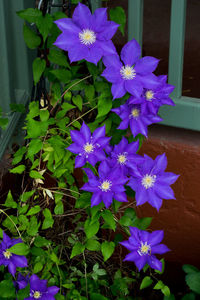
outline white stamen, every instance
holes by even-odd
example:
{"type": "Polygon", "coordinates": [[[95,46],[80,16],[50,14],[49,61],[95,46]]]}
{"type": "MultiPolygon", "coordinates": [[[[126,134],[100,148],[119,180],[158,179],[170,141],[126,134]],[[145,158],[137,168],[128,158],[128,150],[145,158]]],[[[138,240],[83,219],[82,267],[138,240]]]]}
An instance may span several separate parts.
{"type": "Polygon", "coordinates": [[[132,67],[128,65],[124,66],[122,66],[120,70],[120,73],[123,79],[128,80],[132,80],[136,75],[135,69],[132,67]]]}
{"type": "Polygon", "coordinates": [[[119,164],[124,165],[126,163],[127,159],[126,153],[121,153],[123,154],[119,154],[117,160],[119,164]]]}
{"type": "Polygon", "coordinates": [[[144,255],[149,254],[149,253],[151,250],[151,246],[146,243],[148,242],[142,243],[144,242],[141,242],[141,246],[138,251],[137,251],[140,256],[144,255]]]}
{"type": "Polygon", "coordinates": [[[156,175],[152,175],[146,174],[142,179],[142,184],[145,188],[146,189],[151,188],[154,184],[156,180],[156,175]]]}
{"type": "Polygon", "coordinates": [[[94,151],[94,147],[92,143],[88,143],[88,142],[83,146],[85,147],[83,147],[85,152],[88,153],[90,153],[94,151]]]}
{"type": "Polygon", "coordinates": [[[146,90],[145,97],[147,101],[152,101],[153,98],[154,100],[154,94],[152,90],[148,90],[147,92],[146,90]]]}
{"type": "Polygon", "coordinates": [[[79,34],[79,38],[81,43],[88,46],[89,45],[93,45],[91,44],[95,43],[96,39],[96,35],[95,32],[89,29],[86,29],[82,30],[79,34]]]}
{"type": "Polygon", "coordinates": [[[105,192],[110,191],[111,185],[112,187],[112,182],[110,180],[107,180],[103,181],[99,187],[101,190],[105,192]]]}
{"type": "Polygon", "coordinates": [[[6,250],[7,251],[3,251],[3,254],[6,259],[11,259],[9,258],[13,255],[12,254],[10,251],[6,250]]]}
{"type": "Polygon", "coordinates": [[[138,118],[140,114],[140,110],[136,108],[135,108],[133,109],[132,109],[131,113],[131,117],[134,117],[132,118],[137,119],[138,118]]]}
{"type": "Polygon", "coordinates": [[[35,291],[33,295],[33,298],[37,299],[41,298],[42,294],[38,291],[35,291]]]}

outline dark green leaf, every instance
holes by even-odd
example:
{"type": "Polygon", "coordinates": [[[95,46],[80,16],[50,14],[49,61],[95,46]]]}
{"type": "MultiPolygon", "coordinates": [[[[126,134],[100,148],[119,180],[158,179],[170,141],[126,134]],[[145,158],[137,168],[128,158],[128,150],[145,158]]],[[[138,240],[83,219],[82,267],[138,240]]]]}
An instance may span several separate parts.
{"type": "Polygon", "coordinates": [[[23,31],[24,39],[26,44],[30,49],[34,49],[38,47],[40,45],[41,41],[40,37],[32,30],[25,24],[24,23],[23,31]]]}
{"type": "Polygon", "coordinates": [[[46,65],[46,61],[44,59],[40,59],[38,56],[33,62],[33,75],[35,86],[39,81],[41,76],[45,69],[46,65]]]}
{"type": "Polygon", "coordinates": [[[39,9],[27,8],[26,10],[22,10],[17,12],[17,15],[21,18],[25,20],[30,23],[36,23],[36,20],[40,17],[42,16],[42,11],[38,10],[39,9]]]}
{"type": "Polygon", "coordinates": [[[70,258],[74,258],[73,257],[80,254],[84,252],[85,246],[83,245],[79,242],[78,242],[73,246],[70,258]]]}
{"type": "Polygon", "coordinates": [[[197,273],[190,273],[187,275],[186,275],[185,279],[187,284],[192,291],[198,294],[200,294],[200,272],[195,272],[197,273]]]}
{"type": "Polygon", "coordinates": [[[118,7],[111,8],[109,13],[110,15],[110,19],[118,24],[120,24],[119,30],[121,31],[124,36],[124,30],[126,22],[126,15],[124,9],[120,6],[116,6],[118,7]]]}
{"type": "Polygon", "coordinates": [[[92,237],[98,232],[99,228],[99,221],[92,222],[91,220],[87,219],[84,224],[84,230],[87,237],[89,240],[92,237]]]}
{"type": "Polygon", "coordinates": [[[183,264],[183,268],[182,266],[184,272],[190,274],[191,273],[195,273],[200,271],[199,269],[192,265],[186,264],[184,266],[183,264]]]}
{"type": "Polygon", "coordinates": [[[48,56],[48,60],[49,58],[50,62],[57,64],[57,65],[66,67],[70,68],[70,66],[68,62],[67,63],[67,58],[65,54],[64,56],[64,53],[60,51],[53,49],[51,49],[49,54],[48,56]]]}
{"type": "Polygon", "coordinates": [[[41,16],[37,18],[36,24],[39,31],[43,37],[43,41],[44,43],[46,39],[53,24],[53,19],[51,15],[47,14],[44,15],[46,16],[41,16]]]}
{"type": "Polygon", "coordinates": [[[0,282],[0,286],[1,296],[2,298],[9,299],[10,297],[15,298],[16,298],[15,295],[15,290],[12,280],[3,280],[0,282]]]}
{"type": "Polygon", "coordinates": [[[93,239],[89,239],[89,241],[88,239],[85,245],[88,250],[93,251],[99,251],[101,249],[101,245],[98,241],[93,239]]]}
{"type": "Polygon", "coordinates": [[[112,107],[112,99],[110,96],[109,98],[107,97],[103,94],[101,94],[101,95],[98,99],[98,113],[97,118],[99,118],[108,114],[110,111],[112,107]]]}
{"type": "Polygon", "coordinates": [[[153,281],[150,276],[145,276],[147,277],[144,277],[142,281],[140,286],[140,290],[141,290],[148,287],[149,286],[153,283],[153,281]]]}
{"type": "Polygon", "coordinates": [[[78,107],[81,112],[82,110],[82,105],[83,101],[81,96],[79,95],[75,96],[72,97],[72,102],[78,107]]]}

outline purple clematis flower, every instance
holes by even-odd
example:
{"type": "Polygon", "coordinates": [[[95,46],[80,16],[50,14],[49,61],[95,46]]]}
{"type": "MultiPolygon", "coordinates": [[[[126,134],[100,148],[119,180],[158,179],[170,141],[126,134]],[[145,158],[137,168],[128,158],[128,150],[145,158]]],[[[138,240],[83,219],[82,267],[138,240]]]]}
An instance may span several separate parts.
{"type": "Polygon", "coordinates": [[[14,285],[17,290],[24,289],[27,285],[29,282],[29,277],[28,275],[24,276],[20,273],[18,273],[17,279],[14,283],[14,285]]]}
{"type": "Polygon", "coordinates": [[[108,161],[104,160],[99,166],[98,171],[99,177],[95,176],[90,169],[84,169],[87,175],[89,180],[81,189],[87,191],[94,193],[91,199],[91,207],[98,205],[102,200],[106,208],[110,206],[113,200],[114,199],[120,202],[127,202],[127,199],[124,186],[128,179],[121,174],[121,170],[118,168],[113,169],[109,165],[108,161]]]}
{"type": "Polygon", "coordinates": [[[179,176],[173,173],[168,172],[164,172],[167,166],[167,159],[165,154],[157,156],[155,160],[144,154],[144,159],[143,164],[137,167],[137,172],[134,171],[132,175],[133,175],[128,184],[135,192],[135,196],[137,205],[141,205],[147,202],[154,207],[159,211],[162,204],[162,199],[175,199],[173,190],[171,189],[170,185],[176,181],[179,176]]]}
{"type": "Polygon", "coordinates": [[[59,292],[59,288],[56,286],[47,287],[47,280],[40,280],[38,276],[34,274],[30,277],[30,297],[24,299],[27,300],[37,299],[44,300],[53,300],[55,299],[54,295],[55,295],[59,292]]]}
{"type": "Polygon", "coordinates": [[[108,146],[110,138],[109,137],[105,137],[105,126],[98,128],[94,131],[92,135],[91,134],[89,127],[83,122],[82,126],[80,130],[80,131],[75,130],[71,130],[70,132],[72,141],[74,142],[66,149],[73,153],[78,154],[76,157],[75,162],[75,168],[77,168],[81,167],[87,162],[94,166],[98,161],[105,160],[106,156],[103,150],[106,146],[108,146]]]}
{"type": "Polygon", "coordinates": [[[153,57],[147,56],[140,59],[141,51],[140,45],[138,43],[134,38],[126,44],[122,49],[121,53],[121,57],[122,63],[118,55],[107,56],[103,58],[103,62],[106,67],[102,74],[108,81],[112,83],[111,91],[114,99],[123,97],[127,92],[136,97],[140,97],[144,88],[150,89],[154,89],[160,85],[160,83],[155,75],[151,73],[156,69],[158,64],[159,60],[153,57]]]}
{"type": "Polygon", "coordinates": [[[166,83],[167,79],[167,76],[163,75],[159,76],[158,75],[158,80],[161,84],[161,85],[154,89],[144,89],[142,95],[138,98],[134,97],[130,97],[129,102],[131,104],[141,104],[141,108],[144,113],[154,114],[154,115],[158,113],[159,108],[163,105],[170,105],[174,106],[175,105],[173,101],[169,98],[169,94],[173,91],[174,87],[174,86],[171,85],[166,83]]]}
{"type": "Polygon", "coordinates": [[[91,13],[88,7],[80,3],[79,3],[75,9],[73,14],[72,19],[68,18],[61,19],[54,22],[62,32],[58,37],[54,45],[64,50],[68,51],[68,55],[71,62],[78,61],[84,59],[92,63],[96,64],[101,59],[103,55],[113,55],[117,54],[115,47],[111,40],[117,29],[119,25],[112,21],[107,21],[107,13],[106,8],[100,8],[95,11],[93,15],[91,13]]]}
{"type": "Polygon", "coordinates": [[[119,129],[123,130],[128,128],[129,125],[131,130],[131,131],[134,137],[140,133],[144,135],[145,136],[147,136],[147,129],[148,125],[162,121],[162,119],[157,115],[155,115],[143,112],[140,104],[130,104],[129,100],[127,100],[127,102],[119,107],[111,110],[116,113],[122,120],[118,128],[119,129]]]}
{"type": "Polygon", "coordinates": [[[154,231],[151,233],[139,229],[135,227],[129,227],[131,236],[129,237],[128,241],[124,241],[119,243],[121,244],[127,248],[131,252],[125,257],[124,261],[133,261],[139,270],[139,271],[147,264],[152,268],[157,270],[162,271],[162,262],[156,258],[154,254],[163,254],[171,250],[165,245],[159,243],[163,240],[164,233],[162,230],[154,231]]]}
{"type": "Polygon", "coordinates": [[[9,249],[10,248],[16,244],[21,243],[22,243],[22,240],[20,239],[11,239],[4,231],[3,233],[3,239],[0,245],[0,265],[8,266],[8,270],[12,275],[14,278],[16,271],[16,267],[18,267],[23,268],[28,266],[26,257],[21,255],[17,255],[10,252],[9,249]]]}
{"type": "Polygon", "coordinates": [[[122,139],[119,144],[114,146],[114,148],[111,153],[111,157],[110,164],[113,167],[119,167],[121,171],[121,173],[127,176],[130,174],[130,169],[135,169],[137,164],[142,163],[143,159],[144,158],[139,155],[135,153],[138,151],[139,145],[139,141],[133,142],[129,144],[126,138],[122,136],[122,139]]]}

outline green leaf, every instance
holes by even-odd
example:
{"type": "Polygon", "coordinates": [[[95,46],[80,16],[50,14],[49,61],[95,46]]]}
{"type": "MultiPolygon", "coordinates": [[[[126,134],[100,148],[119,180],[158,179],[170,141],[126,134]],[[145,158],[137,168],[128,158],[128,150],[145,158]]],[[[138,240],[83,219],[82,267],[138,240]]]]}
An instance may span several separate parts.
{"type": "Polygon", "coordinates": [[[31,236],[35,236],[37,233],[40,225],[41,224],[37,222],[37,218],[34,216],[32,216],[30,220],[29,226],[28,226],[27,230],[27,234],[31,236]]]}
{"type": "Polygon", "coordinates": [[[84,252],[85,248],[86,247],[79,242],[78,242],[73,246],[70,258],[74,258],[73,257],[80,254],[84,252]]]}
{"type": "Polygon", "coordinates": [[[81,112],[82,110],[82,105],[83,101],[81,96],[79,95],[75,96],[72,97],[72,102],[78,107],[81,112]]]}
{"type": "Polygon", "coordinates": [[[95,293],[91,293],[90,295],[90,299],[93,300],[110,300],[108,298],[103,296],[103,295],[95,293]]]}
{"type": "Polygon", "coordinates": [[[25,202],[35,193],[35,190],[31,190],[33,191],[24,192],[20,197],[20,201],[25,202]]]}
{"type": "Polygon", "coordinates": [[[45,208],[43,212],[43,214],[45,218],[43,222],[42,229],[47,229],[53,226],[54,221],[52,217],[52,215],[49,209],[47,208],[45,208]]]}
{"type": "Polygon", "coordinates": [[[101,249],[101,245],[98,241],[93,239],[89,239],[89,241],[88,239],[85,245],[86,248],[91,251],[99,251],[101,249]]]}
{"type": "Polygon", "coordinates": [[[27,8],[26,10],[22,10],[17,12],[17,15],[21,18],[25,20],[30,23],[36,23],[36,19],[37,21],[38,17],[41,17],[42,15],[42,11],[38,10],[39,9],[27,8]]]}
{"type": "Polygon", "coordinates": [[[24,23],[23,30],[23,34],[26,45],[31,49],[35,49],[36,48],[40,45],[41,41],[40,37],[32,30],[25,24],[24,23]]]}
{"type": "Polygon", "coordinates": [[[142,281],[140,286],[140,290],[141,290],[150,286],[153,282],[153,281],[150,276],[145,276],[147,277],[144,277],[142,281]]]}
{"type": "Polygon", "coordinates": [[[112,107],[112,99],[110,96],[109,98],[104,95],[104,93],[102,93],[98,100],[98,113],[97,118],[99,118],[108,114],[110,111],[112,107]]]}
{"type": "Polygon", "coordinates": [[[64,207],[62,201],[59,201],[56,205],[54,211],[56,215],[59,215],[64,213],[64,207]]]}
{"type": "Polygon", "coordinates": [[[59,259],[55,253],[53,251],[50,255],[50,259],[57,264],[59,264],[59,259]]]}
{"type": "Polygon", "coordinates": [[[185,279],[187,284],[192,291],[198,294],[200,294],[200,272],[195,272],[197,273],[190,273],[187,275],[186,275],[185,279]]]}
{"type": "Polygon", "coordinates": [[[115,246],[114,242],[110,242],[106,241],[101,244],[101,249],[104,259],[104,261],[108,260],[113,253],[115,248],[115,246]]]}
{"type": "Polygon", "coordinates": [[[40,110],[40,118],[42,122],[44,122],[48,120],[49,118],[49,111],[47,110],[40,110]]]}
{"type": "Polygon", "coordinates": [[[84,230],[87,237],[89,240],[92,237],[98,232],[99,228],[99,221],[92,222],[90,219],[87,219],[84,224],[84,230]]]}
{"type": "Polygon", "coordinates": [[[53,24],[53,19],[51,15],[47,14],[44,15],[46,16],[42,16],[42,14],[39,18],[38,16],[36,23],[37,27],[43,38],[43,43],[44,43],[49,33],[49,31],[50,31],[53,24]]]}
{"type": "Polygon", "coordinates": [[[154,289],[158,290],[164,288],[165,285],[164,284],[160,279],[153,288],[154,289]]]}
{"type": "Polygon", "coordinates": [[[182,266],[184,272],[190,274],[190,273],[194,273],[199,272],[199,269],[192,265],[186,264],[184,266],[183,264],[183,268],[182,266]]]}
{"type": "Polygon", "coordinates": [[[80,196],[77,200],[76,199],[75,208],[86,208],[90,206],[91,204],[91,194],[88,192],[84,192],[84,193],[80,195],[80,196]]]}
{"type": "Polygon", "coordinates": [[[6,202],[5,200],[4,206],[11,208],[17,208],[17,204],[13,199],[11,192],[10,190],[7,195],[6,202]]]}
{"type": "Polygon", "coordinates": [[[22,174],[25,170],[25,165],[20,165],[10,170],[10,174],[11,173],[17,174],[16,173],[18,174],[22,174]]]}
{"type": "Polygon", "coordinates": [[[10,103],[10,108],[13,112],[17,112],[24,113],[26,112],[25,105],[24,104],[10,103]]]}
{"type": "Polygon", "coordinates": [[[118,24],[120,24],[119,30],[120,30],[123,35],[124,35],[124,30],[126,22],[126,14],[124,10],[121,6],[116,6],[118,7],[111,8],[109,12],[110,18],[110,19],[118,24]]]}
{"type": "Polygon", "coordinates": [[[35,274],[39,272],[43,269],[43,264],[41,262],[38,262],[34,265],[33,272],[35,274]]]}
{"type": "Polygon", "coordinates": [[[8,118],[0,118],[0,126],[4,131],[6,129],[8,122],[8,118]]]}
{"type": "Polygon", "coordinates": [[[12,280],[3,280],[0,282],[0,286],[1,296],[3,298],[9,299],[10,297],[15,298],[16,298],[15,289],[15,288],[13,284],[12,280]]]}
{"type": "Polygon", "coordinates": [[[43,145],[41,140],[39,139],[32,139],[28,147],[28,151],[26,156],[27,158],[31,158],[36,154],[42,149],[42,145],[43,145]]]}
{"type": "MultiPolygon", "coordinates": [[[[181,300],[196,300],[196,297],[194,293],[189,293],[185,295],[181,298],[181,300]]],[[[163,300],[176,300],[175,297],[173,295],[170,295],[170,297],[166,297],[163,300]],[[173,296],[172,298],[171,296],[173,296]]]]}
{"type": "Polygon", "coordinates": [[[49,72],[51,73],[60,81],[64,83],[66,83],[70,81],[71,79],[71,72],[65,69],[61,69],[62,68],[58,69],[52,70],[49,72]]]}
{"type": "Polygon", "coordinates": [[[170,296],[170,291],[169,287],[165,285],[161,290],[164,295],[168,297],[170,296]]]}
{"type": "Polygon", "coordinates": [[[62,52],[57,50],[51,49],[50,48],[50,52],[48,56],[49,61],[58,65],[61,66],[70,68],[70,66],[68,62],[67,63],[67,58],[65,54],[62,52]]]}
{"type": "Polygon", "coordinates": [[[34,241],[34,245],[37,247],[42,247],[50,245],[50,241],[49,241],[43,237],[39,236],[37,236],[34,241]]]}
{"type": "Polygon", "coordinates": [[[28,216],[36,214],[39,212],[40,212],[41,209],[39,205],[35,205],[37,206],[32,207],[28,212],[26,215],[28,216]]]}
{"type": "Polygon", "coordinates": [[[22,243],[18,243],[8,249],[11,253],[18,255],[27,255],[29,252],[29,248],[26,244],[22,243]]]}
{"type": "Polygon", "coordinates": [[[104,210],[101,214],[101,215],[105,221],[106,223],[106,225],[110,226],[108,227],[115,231],[116,227],[116,223],[114,219],[114,217],[110,210],[104,210]]]}
{"type": "Polygon", "coordinates": [[[26,147],[21,147],[23,148],[19,148],[19,149],[14,155],[14,159],[13,157],[12,163],[13,165],[17,164],[21,161],[23,157],[26,152],[26,147]]]}
{"type": "Polygon", "coordinates": [[[94,99],[95,93],[95,89],[93,85],[86,85],[84,89],[85,91],[85,95],[86,99],[90,102],[94,99]]]}
{"type": "Polygon", "coordinates": [[[44,71],[46,66],[46,62],[45,60],[38,57],[33,61],[33,66],[32,64],[33,70],[33,75],[35,86],[39,81],[41,76],[44,71]]]}
{"type": "Polygon", "coordinates": [[[38,179],[44,179],[44,178],[38,171],[32,170],[31,170],[29,174],[31,178],[38,179]]]}

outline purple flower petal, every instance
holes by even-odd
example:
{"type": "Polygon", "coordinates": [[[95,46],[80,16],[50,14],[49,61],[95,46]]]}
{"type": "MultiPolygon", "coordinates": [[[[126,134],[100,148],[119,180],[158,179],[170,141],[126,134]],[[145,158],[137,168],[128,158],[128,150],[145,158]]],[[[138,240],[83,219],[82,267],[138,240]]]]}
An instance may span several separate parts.
{"type": "Polygon", "coordinates": [[[162,205],[162,199],[159,197],[158,197],[156,193],[152,191],[150,193],[148,189],[149,197],[148,202],[159,211],[159,210],[162,205]]]}
{"type": "Polygon", "coordinates": [[[69,48],[68,51],[68,56],[71,63],[77,61],[90,57],[88,56],[90,55],[89,48],[84,45],[80,45],[82,44],[78,45],[74,45],[74,46],[69,48]]]}
{"type": "Polygon", "coordinates": [[[18,267],[19,267],[23,268],[28,266],[27,260],[25,256],[17,255],[13,254],[11,257],[12,263],[16,265],[18,267]]]}
{"type": "Polygon", "coordinates": [[[156,245],[151,248],[151,254],[163,254],[171,250],[167,247],[167,246],[163,244],[158,244],[160,245],[156,245]]]}
{"type": "Polygon", "coordinates": [[[127,198],[126,193],[122,192],[118,192],[120,193],[115,193],[114,196],[115,199],[120,202],[128,202],[127,198]]]}
{"type": "Polygon", "coordinates": [[[155,184],[155,192],[158,196],[159,197],[163,199],[175,199],[174,193],[171,187],[164,185],[160,186],[162,185],[157,184],[156,186],[155,184]]]}
{"type": "Polygon", "coordinates": [[[56,295],[59,291],[60,289],[56,286],[52,286],[47,288],[47,292],[52,295],[56,295]]]}
{"type": "Polygon", "coordinates": [[[121,76],[120,78],[119,70],[114,67],[109,67],[105,69],[101,75],[102,77],[106,78],[109,82],[114,83],[121,81],[119,82],[122,83],[121,76]]]}
{"type": "Polygon", "coordinates": [[[163,240],[164,234],[163,230],[157,230],[155,231],[151,232],[153,233],[149,233],[148,241],[152,246],[153,244],[153,246],[158,244],[163,240]]]}
{"type": "Polygon", "coordinates": [[[113,193],[111,192],[106,192],[102,193],[102,198],[106,208],[109,208],[113,200],[113,193]]]}
{"type": "Polygon", "coordinates": [[[159,62],[159,60],[153,57],[147,56],[142,58],[137,61],[135,67],[134,66],[136,73],[142,74],[140,75],[145,75],[151,73],[156,69],[159,62]]]}
{"type": "Polygon", "coordinates": [[[61,31],[65,31],[67,30],[69,35],[69,31],[70,33],[71,34],[77,34],[77,36],[80,31],[80,28],[74,24],[75,23],[71,20],[73,19],[67,18],[62,18],[64,19],[60,19],[54,22],[58,27],[61,31]]]}
{"type": "Polygon", "coordinates": [[[100,192],[96,192],[98,193],[94,193],[92,196],[91,201],[91,207],[98,205],[101,201],[102,193],[100,192]]]}
{"type": "Polygon", "coordinates": [[[74,23],[83,29],[89,29],[91,24],[92,18],[91,12],[90,12],[89,8],[85,5],[84,5],[79,2],[79,3],[76,7],[73,14],[72,19],[74,23]]]}
{"type": "Polygon", "coordinates": [[[108,67],[115,67],[116,69],[120,70],[120,69],[122,66],[122,64],[118,55],[111,55],[109,56],[103,56],[103,63],[106,67],[110,68],[108,67]]]}
{"type": "Polygon", "coordinates": [[[30,277],[30,288],[35,291],[46,292],[47,290],[47,280],[40,280],[38,276],[34,274],[30,277]]]}
{"type": "Polygon", "coordinates": [[[91,135],[90,129],[89,128],[85,123],[84,121],[80,129],[80,133],[84,136],[86,142],[87,141],[90,139],[91,135]]]}
{"type": "Polygon", "coordinates": [[[109,41],[99,41],[97,40],[95,44],[96,44],[97,47],[100,47],[104,56],[110,56],[115,55],[117,54],[116,49],[112,41],[108,40],[109,41]]]}
{"type": "Polygon", "coordinates": [[[78,156],[80,155],[76,156],[75,161],[75,168],[79,168],[85,165],[86,161],[86,159],[84,155],[80,156],[78,156]]]}
{"type": "Polygon", "coordinates": [[[130,41],[122,48],[121,54],[121,58],[125,65],[127,65],[131,66],[136,63],[136,62],[139,58],[141,54],[141,49],[139,43],[134,39],[130,41]]]}
{"type": "Polygon", "coordinates": [[[167,158],[164,152],[162,155],[158,155],[155,160],[155,164],[153,170],[154,170],[154,174],[156,174],[160,172],[160,171],[164,171],[166,169],[167,165],[167,158]]]}
{"type": "Polygon", "coordinates": [[[101,58],[103,54],[103,50],[99,47],[98,46],[98,42],[97,44],[95,43],[96,44],[92,45],[93,46],[89,48],[88,54],[86,58],[84,58],[88,61],[97,65],[97,63],[101,58]]]}
{"type": "Polygon", "coordinates": [[[136,203],[137,207],[139,205],[141,205],[148,201],[148,197],[147,192],[144,188],[138,188],[136,192],[135,199],[136,197],[136,201],[137,205],[136,203]]]}
{"type": "Polygon", "coordinates": [[[119,98],[123,97],[126,93],[126,90],[125,90],[123,82],[119,83],[114,83],[112,86],[111,90],[113,97],[113,99],[119,98]]]}
{"type": "Polygon", "coordinates": [[[102,25],[101,32],[98,33],[98,38],[99,40],[103,40],[107,41],[107,40],[111,39],[116,32],[119,26],[119,25],[112,21],[107,21],[107,24],[103,26],[102,25]]]}
{"type": "Polygon", "coordinates": [[[125,83],[125,87],[128,92],[136,97],[140,97],[142,93],[143,87],[142,89],[142,84],[138,81],[135,79],[131,80],[126,80],[125,83]]]}
{"type": "Polygon", "coordinates": [[[137,76],[137,80],[139,80],[142,84],[144,88],[151,89],[153,90],[159,87],[160,83],[157,78],[154,74],[150,74],[143,76],[142,76],[138,74],[137,76]]]}
{"type": "Polygon", "coordinates": [[[16,272],[16,265],[10,261],[8,265],[8,269],[12,276],[14,277],[16,272]]]}
{"type": "Polygon", "coordinates": [[[133,245],[128,242],[130,241],[122,241],[124,242],[120,242],[120,244],[126,247],[129,251],[133,251],[137,250],[138,247],[133,245]]]}
{"type": "Polygon", "coordinates": [[[67,150],[73,153],[77,154],[81,152],[82,152],[82,147],[81,147],[78,145],[74,143],[72,144],[66,148],[67,150]]]}
{"type": "Polygon", "coordinates": [[[96,9],[92,17],[93,29],[97,32],[98,32],[102,30],[102,26],[107,22],[107,8],[100,8],[96,9]]]}
{"type": "Polygon", "coordinates": [[[161,272],[162,270],[162,262],[158,260],[155,256],[148,256],[148,264],[149,264],[151,268],[158,270],[161,272]]]}

